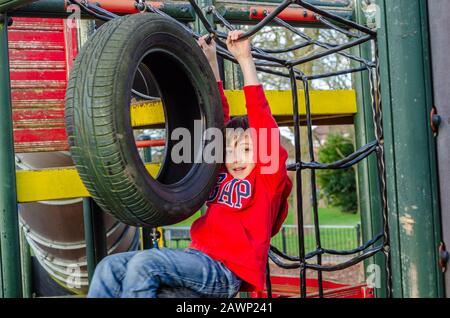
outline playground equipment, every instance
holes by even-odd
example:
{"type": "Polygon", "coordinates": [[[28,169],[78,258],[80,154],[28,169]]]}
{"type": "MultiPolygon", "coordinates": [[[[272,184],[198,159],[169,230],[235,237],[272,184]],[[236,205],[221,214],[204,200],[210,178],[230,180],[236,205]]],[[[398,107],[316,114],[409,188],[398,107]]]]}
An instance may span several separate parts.
{"type": "MultiPolygon", "coordinates": [[[[290,77],[292,81],[292,98],[294,109],[294,124],[296,128],[297,164],[288,168],[295,169],[299,183],[301,169],[342,168],[360,162],[359,169],[361,175],[360,190],[364,234],[367,243],[352,251],[332,251],[323,249],[320,244],[320,232],[316,231],[317,249],[307,256],[302,248],[302,234],[299,235],[300,252],[298,257],[287,256],[272,248],[271,258],[280,265],[300,268],[301,295],[306,297],[306,272],[310,270],[318,271],[318,295],[323,297],[322,271],[338,270],[375,255],[374,261],[379,267],[379,274],[384,274],[381,288],[376,290],[378,296],[443,296],[442,272],[439,268],[438,243],[440,239],[436,169],[434,153],[433,134],[429,128],[428,114],[431,107],[431,85],[426,81],[430,67],[427,62],[428,46],[424,38],[428,37],[425,1],[401,1],[391,8],[388,1],[378,1],[382,19],[379,32],[363,26],[365,16],[361,12],[362,3],[356,0],[352,8],[349,1],[296,1],[301,7],[295,12],[282,10],[292,3],[285,1],[281,4],[268,4],[251,6],[246,2],[241,11],[226,10],[226,15],[212,9],[203,11],[194,3],[175,3],[175,8],[188,8],[196,14],[209,33],[220,39],[224,35],[214,29],[210,23],[217,21],[231,29],[231,23],[253,22],[257,24],[245,36],[252,35],[269,22],[277,22],[300,36],[300,31],[291,28],[289,22],[298,25],[318,25],[332,28],[354,39],[341,46],[326,45],[321,53],[288,63],[269,56],[264,50],[255,48],[255,57],[259,59],[259,70],[290,77]],[[299,117],[296,78],[304,83],[306,118],[311,151],[311,127],[313,122],[308,82],[324,76],[334,76],[350,73],[359,73],[366,70],[370,76],[357,74],[358,110],[356,120],[360,150],[350,157],[333,165],[316,164],[312,151],[308,162],[303,162],[299,156],[299,117]],[[357,53],[343,53],[362,66],[332,74],[301,74],[292,66],[338,52],[352,47],[357,53]],[[364,251],[350,262],[332,267],[322,266],[320,260],[323,253],[340,253],[355,254],[364,251]],[[270,67],[287,66],[289,73],[273,72],[270,67]],[[381,96],[384,103],[385,117],[381,117],[381,96]],[[309,264],[306,259],[317,257],[317,264],[309,264]],[[378,155],[366,161],[361,160],[374,152],[378,155]],[[382,239],[383,243],[375,248],[367,249],[382,239]],[[411,21],[407,16],[420,17],[417,21],[411,21]],[[415,105],[419,111],[410,111],[410,105],[415,105]],[[413,133],[407,129],[411,124],[415,128],[413,133]],[[422,65],[419,71],[410,65],[422,65]],[[283,19],[274,17],[283,12],[283,19]],[[371,45],[376,49],[372,56],[371,45]],[[400,81],[404,78],[415,81],[400,81]]],[[[20,272],[18,258],[13,252],[19,250],[18,243],[14,168],[12,158],[12,139],[10,134],[0,141],[1,175],[5,185],[0,202],[5,212],[1,218],[3,291],[5,296],[20,295],[20,272]]],[[[83,12],[108,20],[116,17],[104,9],[117,9],[119,13],[147,10],[170,19],[164,12],[174,8],[160,4],[125,2],[123,8],[108,7],[106,0],[101,7],[90,4],[83,12]]],[[[60,4],[49,9],[47,1],[39,1],[16,12],[24,14],[40,13],[65,15],[60,4]]],[[[10,113],[9,87],[4,85],[0,87],[2,113],[10,113]]],[[[0,127],[6,131],[12,131],[11,122],[8,116],[2,116],[0,127]]],[[[174,17],[187,20],[186,11],[175,9],[174,17]]],[[[7,67],[1,69],[2,83],[9,83],[7,67]]],[[[4,9],[24,3],[3,1],[4,9]]],[[[222,57],[232,59],[225,50],[218,50],[222,57]]],[[[6,27],[2,31],[2,46],[6,43],[6,27]]],[[[302,229],[301,208],[297,206],[299,213],[299,229],[302,229]]],[[[2,47],[0,58],[7,57],[6,47],[2,47]]],[[[319,222],[316,207],[314,213],[316,227],[319,222]]],[[[318,44],[309,39],[305,39],[305,45],[318,44]]],[[[311,183],[314,189],[314,172],[311,183]]],[[[205,2],[200,6],[208,8],[205,2]]],[[[9,22],[4,18],[4,26],[9,22]]]]}

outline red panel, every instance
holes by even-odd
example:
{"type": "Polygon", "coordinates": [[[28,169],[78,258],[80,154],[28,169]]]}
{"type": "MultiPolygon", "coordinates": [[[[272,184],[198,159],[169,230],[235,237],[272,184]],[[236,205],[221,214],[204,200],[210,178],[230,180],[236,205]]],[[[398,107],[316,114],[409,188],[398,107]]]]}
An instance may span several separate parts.
{"type": "Polygon", "coordinates": [[[38,142],[49,141],[55,141],[66,140],[67,138],[66,132],[64,128],[59,128],[55,129],[36,129],[14,130],[14,136],[15,142],[33,142],[40,141],[38,142]]]}
{"type": "Polygon", "coordinates": [[[31,61],[65,61],[66,58],[64,50],[28,50],[10,49],[9,53],[11,61],[18,61],[22,60],[31,61]]]}
{"type": "Polygon", "coordinates": [[[35,99],[44,100],[49,100],[49,99],[53,100],[55,99],[60,100],[64,100],[65,96],[65,89],[49,89],[45,90],[27,89],[22,89],[20,90],[14,90],[12,93],[12,99],[17,101],[24,100],[37,100],[35,99]]]}
{"type": "Polygon", "coordinates": [[[66,30],[64,19],[22,18],[15,18],[13,25],[8,32],[10,60],[15,147],[17,152],[49,151],[68,150],[67,139],[64,124],[64,107],[65,89],[67,84],[68,66],[72,64],[77,52],[77,38],[76,29],[66,30]]]}
{"type": "Polygon", "coordinates": [[[46,42],[53,42],[60,43],[64,41],[64,34],[61,29],[61,31],[59,32],[42,32],[30,31],[24,32],[26,31],[18,32],[20,31],[15,32],[11,32],[8,37],[9,41],[25,41],[29,42],[33,41],[46,42]]]}
{"type": "Polygon", "coordinates": [[[11,79],[12,81],[16,80],[17,81],[36,80],[47,81],[49,82],[57,80],[58,81],[66,81],[67,75],[65,70],[60,71],[46,70],[37,71],[39,70],[19,71],[11,70],[11,79]]]}
{"type": "Polygon", "coordinates": [[[13,120],[17,122],[17,121],[32,120],[41,119],[39,120],[46,119],[60,119],[64,118],[64,110],[60,109],[53,110],[51,109],[45,109],[41,110],[37,109],[39,110],[16,111],[13,112],[13,120]]]}
{"type": "Polygon", "coordinates": [[[61,23],[61,19],[45,18],[37,18],[19,17],[15,17],[13,26],[9,29],[13,30],[17,28],[18,22],[31,24],[35,27],[36,25],[40,25],[48,23],[49,24],[54,24],[59,26],[63,25],[61,23]]]}

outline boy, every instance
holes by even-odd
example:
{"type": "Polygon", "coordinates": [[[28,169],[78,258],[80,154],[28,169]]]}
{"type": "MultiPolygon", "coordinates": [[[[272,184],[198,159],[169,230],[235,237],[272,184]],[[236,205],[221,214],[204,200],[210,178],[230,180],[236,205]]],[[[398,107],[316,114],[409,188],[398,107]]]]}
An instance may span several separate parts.
{"type": "Polygon", "coordinates": [[[244,78],[244,90],[247,106],[248,117],[238,117],[230,120],[228,103],[224,93],[217,62],[215,43],[206,44],[205,37],[199,39],[199,44],[203,50],[213,70],[221,96],[227,128],[242,128],[240,132],[227,133],[225,163],[220,172],[216,186],[212,191],[208,200],[206,213],[194,222],[191,228],[192,243],[185,249],[155,249],[111,255],[104,259],[97,267],[87,297],[141,297],[156,298],[160,290],[169,289],[177,296],[185,296],[175,290],[192,290],[198,297],[232,298],[240,291],[264,290],[265,271],[271,237],[277,233],[287,215],[288,207],[287,198],[292,188],[292,183],[286,174],[285,163],[288,156],[279,139],[279,129],[272,115],[261,85],[258,80],[256,69],[251,53],[249,39],[239,40],[242,31],[230,31],[227,40],[227,46],[241,66],[244,78]],[[273,163],[261,160],[258,149],[263,146],[270,158],[278,164],[268,173],[263,170],[273,163]],[[273,146],[273,131],[277,133],[275,146],[273,146]]]}

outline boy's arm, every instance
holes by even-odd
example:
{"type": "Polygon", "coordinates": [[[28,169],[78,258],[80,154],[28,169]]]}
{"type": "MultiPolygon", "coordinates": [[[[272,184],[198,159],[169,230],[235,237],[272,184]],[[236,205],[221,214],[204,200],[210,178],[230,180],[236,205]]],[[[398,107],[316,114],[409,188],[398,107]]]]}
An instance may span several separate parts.
{"type": "Polygon", "coordinates": [[[288,157],[288,153],[281,143],[280,132],[279,128],[272,114],[262,86],[260,83],[259,85],[252,85],[244,86],[244,91],[246,99],[247,112],[249,121],[249,126],[255,129],[256,136],[253,138],[256,147],[254,147],[256,163],[259,167],[261,175],[265,176],[272,184],[276,189],[280,182],[284,182],[287,177],[287,173],[285,164],[288,157]]]}
{"type": "Polygon", "coordinates": [[[223,83],[221,79],[220,74],[217,58],[216,48],[216,44],[214,40],[213,40],[208,44],[206,40],[207,35],[199,38],[198,43],[202,49],[210,65],[217,83],[219,91],[221,98],[224,115],[224,125],[226,125],[230,119],[229,112],[229,104],[226,97],[224,93],[223,83]]]}
{"type": "Polygon", "coordinates": [[[272,114],[262,86],[259,82],[257,75],[256,67],[251,52],[251,48],[249,39],[239,40],[240,37],[243,33],[242,29],[229,32],[227,39],[227,46],[230,51],[238,61],[242,71],[244,79],[244,92],[246,99],[247,112],[249,121],[249,126],[255,129],[256,136],[253,136],[254,146],[254,153],[257,165],[260,172],[271,184],[275,190],[283,190],[279,185],[284,182],[287,177],[287,173],[285,163],[288,157],[288,153],[281,144],[280,133],[278,126],[272,114]]]}
{"type": "Polygon", "coordinates": [[[223,83],[221,80],[218,80],[217,83],[219,91],[221,98],[224,116],[224,126],[226,126],[230,119],[230,114],[229,116],[230,110],[229,104],[224,92],[223,83]]]}

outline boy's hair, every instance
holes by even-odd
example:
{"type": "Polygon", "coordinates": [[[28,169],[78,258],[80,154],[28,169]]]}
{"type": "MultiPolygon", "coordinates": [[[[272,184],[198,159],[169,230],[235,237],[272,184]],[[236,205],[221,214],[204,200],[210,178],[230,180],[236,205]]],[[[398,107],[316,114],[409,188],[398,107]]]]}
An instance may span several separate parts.
{"type": "MultiPolygon", "coordinates": [[[[242,129],[242,132],[245,132],[249,127],[250,129],[248,118],[248,116],[244,115],[246,116],[238,116],[231,119],[230,120],[227,124],[225,128],[227,130],[227,129],[238,130],[242,129]]],[[[226,152],[227,142],[226,138],[228,134],[228,132],[224,133],[223,154],[223,162],[225,162],[226,158],[226,152]]]]}
{"type": "Polygon", "coordinates": [[[228,123],[227,122],[226,128],[234,128],[232,129],[242,128],[244,131],[248,129],[249,127],[248,116],[240,116],[232,118],[228,123]]]}

